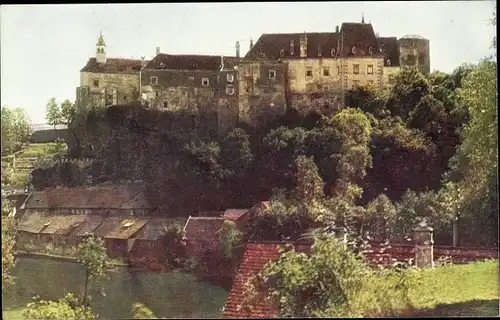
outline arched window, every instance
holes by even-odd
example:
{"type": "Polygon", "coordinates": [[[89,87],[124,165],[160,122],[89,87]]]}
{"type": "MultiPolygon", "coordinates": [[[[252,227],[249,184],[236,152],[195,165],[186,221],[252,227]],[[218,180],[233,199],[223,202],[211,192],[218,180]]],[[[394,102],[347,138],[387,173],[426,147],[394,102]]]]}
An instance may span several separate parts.
{"type": "Polygon", "coordinates": [[[371,47],[369,47],[369,54],[373,54],[373,48],[371,47]]]}
{"type": "Polygon", "coordinates": [[[386,61],[387,66],[391,66],[391,61],[389,60],[386,61]]]}
{"type": "Polygon", "coordinates": [[[356,48],[354,45],[351,50],[352,55],[353,54],[356,54],[356,48]]]}
{"type": "Polygon", "coordinates": [[[335,53],[336,53],[334,48],[332,48],[330,53],[332,57],[335,57],[335,53]]]}

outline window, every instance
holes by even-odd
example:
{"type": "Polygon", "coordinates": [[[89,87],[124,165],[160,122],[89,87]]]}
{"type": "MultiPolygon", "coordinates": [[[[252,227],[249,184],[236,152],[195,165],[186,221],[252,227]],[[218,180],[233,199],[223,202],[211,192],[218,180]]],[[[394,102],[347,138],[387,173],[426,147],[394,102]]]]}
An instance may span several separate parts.
{"type": "Polygon", "coordinates": [[[322,55],[322,46],[320,45],[318,45],[318,56],[321,57],[322,55]]]}
{"type": "Polygon", "coordinates": [[[93,80],[93,85],[96,87],[100,86],[99,85],[99,80],[93,80]]]}
{"type": "Polygon", "coordinates": [[[150,84],[153,85],[157,85],[158,83],[158,78],[156,76],[152,76],[151,78],[150,76],[150,84]]]}
{"type": "Polygon", "coordinates": [[[323,89],[324,92],[326,92],[330,91],[330,87],[328,85],[324,85],[322,89],[323,89]]]}
{"type": "Polygon", "coordinates": [[[367,68],[367,74],[373,74],[373,65],[368,65],[367,68]]]}
{"type": "Polygon", "coordinates": [[[313,74],[312,67],[307,67],[306,70],[306,77],[313,77],[313,74]]]}
{"type": "Polygon", "coordinates": [[[335,57],[335,52],[336,54],[335,49],[331,49],[331,52],[330,53],[332,57],[335,57]]]}
{"type": "Polygon", "coordinates": [[[167,109],[168,107],[168,101],[163,101],[163,109],[167,109]]]}
{"type": "Polygon", "coordinates": [[[226,94],[229,95],[234,95],[234,86],[232,85],[227,85],[226,88],[226,94]]]}
{"type": "Polygon", "coordinates": [[[393,84],[394,82],[394,75],[389,75],[388,78],[388,82],[389,84],[393,84]]]}
{"type": "Polygon", "coordinates": [[[209,86],[209,78],[202,78],[202,86],[206,86],[205,87],[209,86]]]}
{"type": "Polygon", "coordinates": [[[274,70],[269,70],[269,79],[276,79],[276,71],[274,70]]]}
{"type": "Polygon", "coordinates": [[[369,53],[369,54],[373,54],[373,47],[369,47],[369,51],[368,49],[369,53]]]}
{"type": "Polygon", "coordinates": [[[161,67],[159,68],[164,68],[165,67],[165,63],[161,62],[159,66],[161,67]]]}
{"type": "Polygon", "coordinates": [[[391,60],[387,60],[386,62],[387,66],[391,66],[391,60]]]}
{"type": "Polygon", "coordinates": [[[328,76],[326,77],[330,76],[329,68],[323,68],[323,76],[328,76]]]}
{"type": "Polygon", "coordinates": [[[285,54],[283,49],[281,49],[280,52],[280,57],[284,57],[284,53],[285,54]]]}
{"type": "Polygon", "coordinates": [[[160,92],[159,91],[155,91],[155,96],[158,97],[160,96],[160,92]]]}
{"type": "Polygon", "coordinates": [[[340,74],[340,66],[337,65],[337,74],[340,74]]]}
{"type": "Polygon", "coordinates": [[[353,73],[355,74],[359,74],[359,64],[354,64],[353,67],[353,73]]]}
{"type": "Polygon", "coordinates": [[[227,74],[227,82],[232,83],[234,80],[234,75],[232,74],[227,74]]]}
{"type": "Polygon", "coordinates": [[[126,103],[127,101],[127,96],[124,96],[123,99],[126,103]]]}
{"type": "Polygon", "coordinates": [[[353,46],[351,52],[353,53],[351,54],[356,54],[356,47],[353,46]]]}
{"type": "Polygon", "coordinates": [[[359,86],[360,85],[360,81],[358,80],[353,80],[353,85],[355,86],[359,86]]]}
{"type": "Polygon", "coordinates": [[[293,39],[290,43],[290,55],[294,55],[294,42],[293,39]]]}

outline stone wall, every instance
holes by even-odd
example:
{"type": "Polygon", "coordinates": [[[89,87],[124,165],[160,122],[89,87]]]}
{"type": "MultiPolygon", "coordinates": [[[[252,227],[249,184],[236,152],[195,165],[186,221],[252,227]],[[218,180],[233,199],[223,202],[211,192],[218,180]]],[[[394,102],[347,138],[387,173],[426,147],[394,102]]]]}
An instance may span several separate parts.
{"type": "Polygon", "coordinates": [[[285,97],[286,85],[286,65],[279,62],[251,62],[239,65],[239,120],[242,122],[251,123],[257,126],[274,115],[283,115],[286,111],[286,101],[285,97]]]}
{"type": "Polygon", "coordinates": [[[430,51],[429,40],[421,38],[402,38],[398,40],[399,44],[400,60],[400,64],[402,67],[407,66],[416,66],[421,72],[426,73],[430,73],[430,51]]]}

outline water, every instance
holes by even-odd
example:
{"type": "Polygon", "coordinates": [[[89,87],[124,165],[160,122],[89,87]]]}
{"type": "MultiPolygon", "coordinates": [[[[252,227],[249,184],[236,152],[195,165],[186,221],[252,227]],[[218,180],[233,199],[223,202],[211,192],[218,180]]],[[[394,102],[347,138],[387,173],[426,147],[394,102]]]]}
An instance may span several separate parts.
{"type": "MultiPolygon", "coordinates": [[[[166,318],[219,318],[228,295],[227,291],[221,287],[197,279],[194,275],[178,272],[161,273],[145,272],[131,272],[125,267],[118,267],[108,280],[103,280],[96,284],[90,286],[90,291],[92,298],[92,310],[102,319],[123,319],[132,317],[132,303],[141,302],[153,311],[157,317],[166,318]]],[[[16,277],[15,284],[2,294],[2,309],[10,311],[6,314],[18,316],[20,309],[26,306],[33,296],[37,295],[44,300],[55,300],[60,298],[67,292],[78,294],[83,292],[85,275],[83,267],[76,263],[50,260],[38,258],[20,257],[12,274],[16,277]]]]}

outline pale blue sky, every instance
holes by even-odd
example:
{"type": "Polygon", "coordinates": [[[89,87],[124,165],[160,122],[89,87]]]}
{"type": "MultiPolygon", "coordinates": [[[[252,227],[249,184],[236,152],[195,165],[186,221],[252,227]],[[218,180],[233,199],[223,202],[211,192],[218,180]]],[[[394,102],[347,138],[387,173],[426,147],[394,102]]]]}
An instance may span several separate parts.
{"type": "Polygon", "coordinates": [[[335,26],[345,22],[359,22],[363,11],[367,22],[371,21],[376,32],[383,36],[394,36],[401,37],[407,34],[418,34],[430,40],[431,56],[431,69],[450,72],[464,62],[475,62],[492,53],[491,42],[496,31],[490,22],[495,9],[493,1],[385,2],[246,3],[170,4],[36,5],[2,5],[0,10],[1,38],[1,105],[26,108],[34,124],[44,122],[45,106],[50,97],[55,97],[59,103],[66,99],[75,100],[75,89],[79,84],[79,71],[95,52],[95,44],[101,28],[107,45],[107,54],[111,57],[139,58],[142,54],[151,59],[158,45],[164,53],[219,54],[235,55],[235,41],[240,41],[242,56],[248,51],[250,37],[256,41],[262,33],[273,33],[335,31],[335,26]]]}

